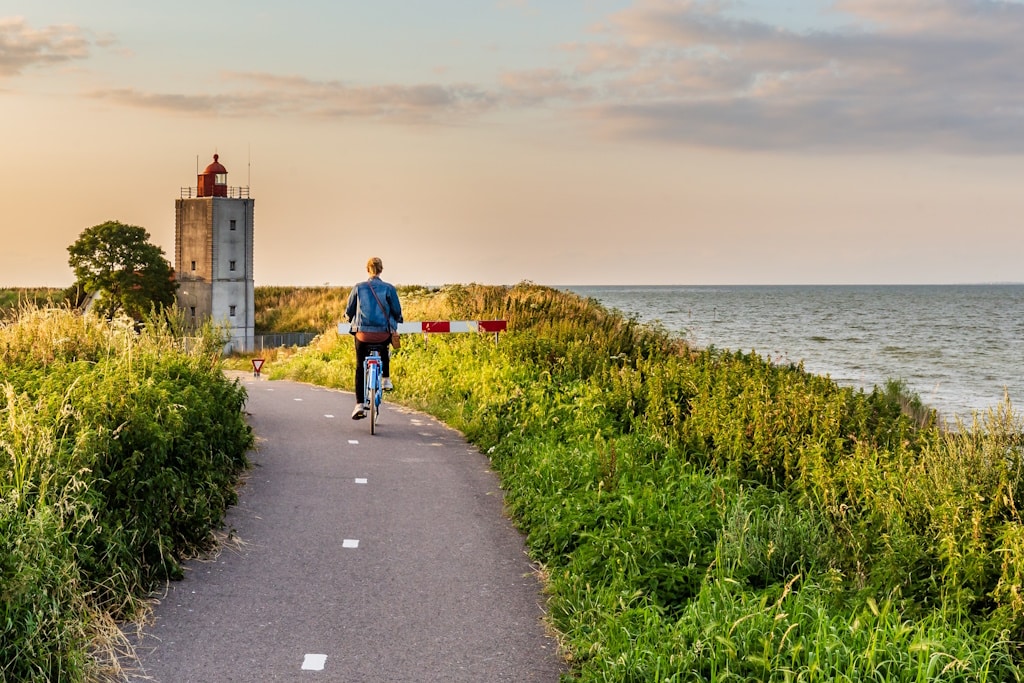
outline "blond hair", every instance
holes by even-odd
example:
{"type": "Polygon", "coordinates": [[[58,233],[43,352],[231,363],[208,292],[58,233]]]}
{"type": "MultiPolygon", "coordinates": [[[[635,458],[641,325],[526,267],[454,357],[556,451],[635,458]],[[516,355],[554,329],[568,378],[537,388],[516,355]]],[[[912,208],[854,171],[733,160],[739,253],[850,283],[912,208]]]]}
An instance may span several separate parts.
{"type": "Polygon", "coordinates": [[[372,275],[378,275],[382,272],[383,268],[382,260],[378,257],[371,257],[367,263],[367,272],[372,275]]]}

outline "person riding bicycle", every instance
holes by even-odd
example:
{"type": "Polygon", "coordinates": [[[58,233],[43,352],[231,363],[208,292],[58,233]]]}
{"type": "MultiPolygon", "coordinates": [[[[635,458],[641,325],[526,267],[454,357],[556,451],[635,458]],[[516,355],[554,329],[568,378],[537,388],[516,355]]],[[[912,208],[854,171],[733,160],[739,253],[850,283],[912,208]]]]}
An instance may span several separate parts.
{"type": "Polygon", "coordinates": [[[380,257],[371,257],[367,263],[368,280],[355,284],[348,299],[345,314],[351,324],[350,333],[354,335],[356,352],[355,381],[356,404],[351,419],[365,418],[365,393],[363,367],[364,360],[375,347],[382,350],[382,387],[387,390],[394,389],[390,377],[390,360],[387,346],[391,341],[391,332],[397,330],[397,324],[403,322],[401,306],[396,288],[391,284],[380,279],[383,266],[380,257]]]}

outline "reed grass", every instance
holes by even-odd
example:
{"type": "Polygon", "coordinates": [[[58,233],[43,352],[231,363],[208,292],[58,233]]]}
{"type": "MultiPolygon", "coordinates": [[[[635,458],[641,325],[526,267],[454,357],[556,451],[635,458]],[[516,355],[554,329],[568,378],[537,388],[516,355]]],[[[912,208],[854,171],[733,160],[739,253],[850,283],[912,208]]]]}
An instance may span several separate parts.
{"type": "Polygon", "coordinates": [[[0,327],[0,629],[0,681],[98,681],[114,674],[126,642],[115,625],[145,611],[144,599],[167,579],[180,576],[182,559],[208,547],[228,505],[235,500],[234,481],[245,466],[252,435],[241,414],[245,390],[225,378],[214,351],[223,341],[214,337],[185,349],[174,320],[155,316],[140,335],[132,321],[108,321],[62,309],[46,309],[24,304],[14,319],[0,327]]]}
{"type": "MultiPolygon", "coordinates": [[[[351,287],[325,286],[313,287],[262,286],[254,289],[254,301],[256,313],[255,322],[256,333],[319,332],[330,328],[345,319],[344,312],[351,287]]],[[[398,289],[404,304],[427,297],[431,290],[417,286],[403,286],[398,289]]]]}
{"type": "Polygon", "coordinates": [[[39,307],[59,305],[68,298],[68,291],[56,288],[44,287],[33,288],[17,287],[0,287],[0,323],[9,316],[15,315],[20,308],[26,305],[39,307]]]}

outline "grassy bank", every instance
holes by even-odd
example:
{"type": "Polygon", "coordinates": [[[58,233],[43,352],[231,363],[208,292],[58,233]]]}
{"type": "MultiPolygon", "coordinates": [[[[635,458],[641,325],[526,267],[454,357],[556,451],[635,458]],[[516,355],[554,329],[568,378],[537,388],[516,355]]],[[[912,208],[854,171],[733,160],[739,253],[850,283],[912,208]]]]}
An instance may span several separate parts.
{"type": "Polygon", "coordinates": [[[37,306],[44,306],[62,303],[66,298],[66,290],[46,287],[34,288],[0,288],[0,318],[12,315],[21,307],[26,305],[37,306]]]}
{"type": "MultiPolygon", "coordinates": [[[[256,334],[271,333],[318,332],[332,327],[338,322],[345,319],[344,314],[350,287],[334,287],[328,286],[312,287],[259,286],[254,289],[255,318],[256,334]]],[[[429,298],[430,290],[417,286],[399,287],[399,292],[403,302],[414,302],[429,298]]]]}
{"type": "MultiPolygon", "coordinates": [[[[588,681],[1020,681],[1024,630],[1024,528],[1015,501],[1023,500],[1024,440],[1020,422],[1008,404],[953,432],[937,429],[933,415],[894,384],[867,393],[843,387],[791,365],[773,365],[756,355],[692,349],[663,331],[639,325],[574,295],[526,284],[510,288],[452,286],[408,304],[410,318],[509,319],[510,330],[496,346],[490,336],[454,335],[407,341],[394,357],[395,399],[433,413],[462,431],[488,453],[503,481],[508,507],[548,577],[551,618],[578,679],[588,681]]],[[[328,331],[314,346],[273,362],[264,372],[333,386],[352,387],[352,342],[328,331]]]]}
{"type": "Polygon", "coordinates": [[[24,307],[0,325],[0,666],[0,681],[96,681],[117,669],[116,651],[125,644],[115,622],[138,615],[148,592],[181,573],[181,559],[209,548],[227,507],[235,501],[235,480],[244,467],[252,436],[240,410],[246,397],[240,386],[225,379],[217,359],[219,341],[210,336],[186,353],[171,330],[155,322],[140,336],[130,323],[111,323],[61,310],[24,307]]]}

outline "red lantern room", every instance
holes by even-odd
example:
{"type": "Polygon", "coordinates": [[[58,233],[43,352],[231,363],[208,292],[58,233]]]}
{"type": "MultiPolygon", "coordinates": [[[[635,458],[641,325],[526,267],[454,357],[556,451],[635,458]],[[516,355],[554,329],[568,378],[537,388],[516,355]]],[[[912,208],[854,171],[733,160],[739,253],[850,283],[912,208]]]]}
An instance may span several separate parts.
{"type": "Polygon", "coordinates": [[[214,153],[213,160],[198,177],[197,182],[197,197],[227,197],[227,169],[218,161],[219,155],[214,153]]]}

